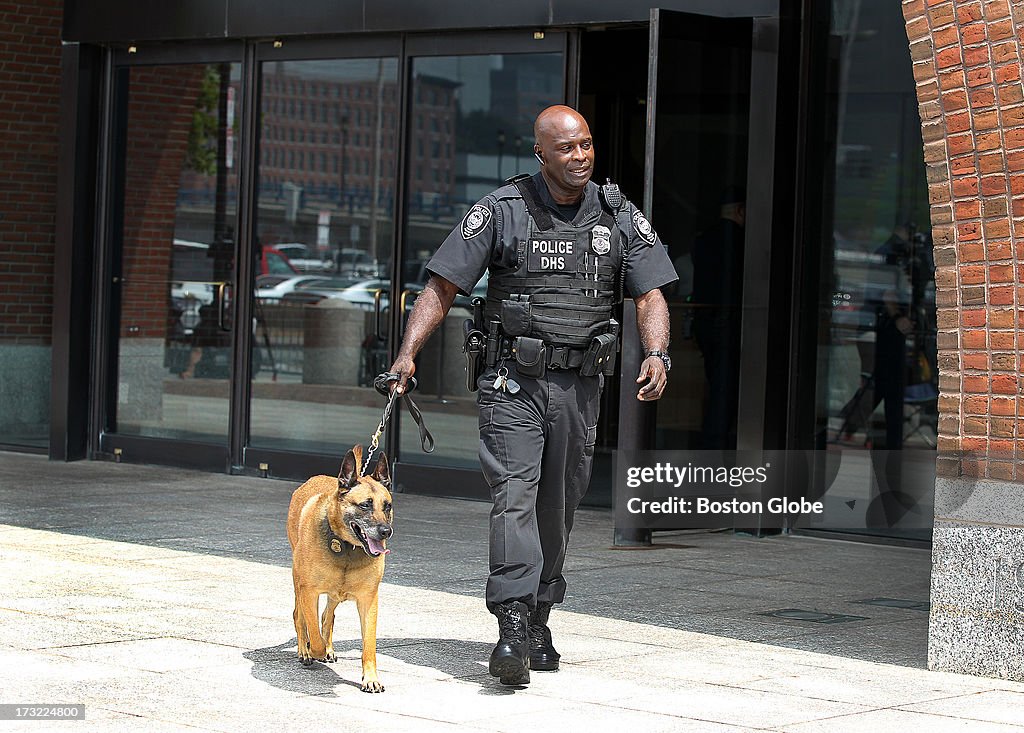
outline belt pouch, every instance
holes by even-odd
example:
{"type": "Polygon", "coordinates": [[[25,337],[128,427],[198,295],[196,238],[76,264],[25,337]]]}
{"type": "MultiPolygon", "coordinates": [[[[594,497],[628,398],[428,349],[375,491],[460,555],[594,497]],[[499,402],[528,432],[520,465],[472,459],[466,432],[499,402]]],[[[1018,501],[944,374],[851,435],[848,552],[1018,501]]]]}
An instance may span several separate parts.
{"type": "Polygon", "coordinates": [[[500,314],[502,330],[504,334],[512,337],[525,336],[530,332],[531,318],[531,305],[528,299],[521,299],[514,297],[501,301],[500,314]]]}
{"type": "Polygon", "coordinates": [[[583,358],[580,368],[580,376],[595,376],[607,368],[607,362],[614,359],[614,350],[617,338],[612,334],[602,334],[593,338],[583,358]]]}
{"type": "Polygon", "coordinates": [[[547,349],[541,339],[520,336],[516,338],[513,348],[517,365],[518,372],[523,376],[534,378],[540,378],[544,376],[546,368],[547,349]]]}
{"type": "Polygon", "coordinates": [[[613,342],[611,352],[605,360],[602,372],[605,376],[610,377],[614,376],[615,369],[619,347],[618,337],[620,325],[616,319],[612,318],[609,323],[609,327],[608,334],[613,337],[613,342]]]}
{"type": "Polygon", "coordinates": [[[603,374],[608,377],[614,376],[617,358],[617,344],[614,344],[608,355],[605,359],[603,364],[602,371],[603,374]]]}

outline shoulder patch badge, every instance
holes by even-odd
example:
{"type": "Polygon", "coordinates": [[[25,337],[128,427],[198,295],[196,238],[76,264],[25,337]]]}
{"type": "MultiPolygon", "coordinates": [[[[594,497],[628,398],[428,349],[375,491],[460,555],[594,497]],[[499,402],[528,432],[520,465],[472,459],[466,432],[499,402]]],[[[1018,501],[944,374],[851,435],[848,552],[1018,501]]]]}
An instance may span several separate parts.
{"type": "Polygon", "coordinates": [[[655,245],[657,235],[650,223],[640,211],[636,210],[633,214],[632,219],[634,227],[640,239],[650,245],[655,245]]]}
{"type": "Polygon", "coordinates": [[[611,232],[608,227],[601,225],[595,225],[591,232],[591,248],[594,254],[599,255],[606,255],[610,250],[610,242],[611,232]]]}
{"type": "Polygon", "coordinates": [[[461,232],[464,240],[467,240],[479,234],[486,226],[491,218],[492,214],[489,208],[481,204],[476,204],[467,213],[464,218],[461,225],[461,232]]]}

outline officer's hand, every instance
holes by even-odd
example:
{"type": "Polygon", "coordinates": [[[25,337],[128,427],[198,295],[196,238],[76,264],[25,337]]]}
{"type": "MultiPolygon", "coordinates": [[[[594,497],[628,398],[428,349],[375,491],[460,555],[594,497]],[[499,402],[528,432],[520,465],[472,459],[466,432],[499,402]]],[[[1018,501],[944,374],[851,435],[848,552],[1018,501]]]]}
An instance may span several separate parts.
{"type": "Polygon", "coordinates": [[[392,365],[388,372],[399,375],[399,379],[392,383],[391,391],[397,391],[400,395],[405,392],[408,380],[414,373],[416,369],[414,362],[410,359],[402,357],[398,357],[392,365]]]}
{"type": "Polygon", "coordinates": [[[660,398],[667,383],[667,375],[662,360],[656,356],[652,356],[645,359],[641,365],[640,374],[636,380],[638,384],[647,381],[637,394],[637,399],[643,401],[652,401],[660,398]]]}

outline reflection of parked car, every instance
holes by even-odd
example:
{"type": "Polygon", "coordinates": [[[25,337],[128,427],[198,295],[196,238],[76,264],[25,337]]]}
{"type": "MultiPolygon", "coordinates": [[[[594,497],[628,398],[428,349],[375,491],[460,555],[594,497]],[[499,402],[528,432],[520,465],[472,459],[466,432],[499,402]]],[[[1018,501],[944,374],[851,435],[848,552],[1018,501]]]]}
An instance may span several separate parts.
{"type": "Polygon", "coordinates": [[[287,256],[292,266],[300,272],[321,274],[334,268],[333,263],[327,259],[320,258],[311,247],[302,243],[290,242],[274,244],[274,249],[281,252],[287,256]]]}
{"type": "MultiPolygon", "coordinates": [[[[214,299],[216,286],[223,281],[216,279],[214,271],[214,261],[210,254],[210,244],[175,238],[173,242],[170,290],[171,300],[179,310],[196,310],[191,306],[196,303],[200,306],[212,305],[214,299]]],[[[284,255],[273,247],[264,246],[261,253],[260,264],[260,274],[265,276],[271,274],[291,277],[298,274],[284,255]]]]}
{"type": "Polygon", "coordinates": [[[179,306],[186,306],[191,302],[197,302],[201,305],[210,305],[214,298],[214,280],[213,271],[214,263],[209,254],[209,244],[178,239],[174,239],[172,253],[170,290],[172,301],[179,306]]]}
{"type": "Polygon", "coordinates": [[[312,281],[324,281],[323,275],[299,275],[295,276],[275,275],[261,275],[256,278],[256,284],[255,297],[263,299],[279,299],[292,292],[303,284],[312,281]]]}
{"type": "Polygon", "coordinates": [[[301,303],[314,304],[324,299],[338,297],[339,293],[359,282],[358,278],[350,277],[320,276],[309,276],[303,281],[296,283],[291,291],[281,296],[281,303],[301,303]]]}
{"type": "Polygon", "coordinates": [[[261,247],[260,274],[288,274],[293,275],[298,274],[298,270],[293,266],[285,255],[273,247],[267,246],[261,247]]]}
{"type": "Polygon", "coordinates": [[[380,300],[380,306],[382,310],[387,307],[388,299],[387,292],[390,288],[390,283],[382,279],[370,279],[358,282],[345,289],[332,297],[345,300],[367,310],[373,309],[377,291],[385,291],[380,300]]]}
{"type": "MultiPolygon", "coordinates": [[[[292,291],[281,296],[281,303],[303,303],[314,304],[326,299],[346,301],[364,310],[370,310],[374,308],[378,292],[381,292],[379,306],[382,311],[389,307],[390,281],[381,278],[361,279],[341,277],[313,277],[296,285],[292,291]]],[[[410,309],[416,296],[422,289],[422,285],[407,283],[405,289],[412,294],[406,299],[406,308],[410,309]]]]}
{"type": "Polygon", "coordinates": [[[374,308],[378,292],[382,292],[379,305],[382,311],[388,307],[390,287],[390,281],[379,278],[373,278],[354,282],[348,287],[329,295],[330,298],[344,300],[355,305],[364,310],[370,310],[374,308]]]}
{"type": "MultiPolygon", "coordinates": [[[[173,242],[169,291],[170,297],[167,364],[171,371],[184,377],[225,378],[229,371],[231,333],[218,326],[221,317],[230,322],[231,290],[220,286],[229,284],[233,261],[233,242],[222,242],[221,259],[217,262],[210,244],[175,238],[173,242]],[[219,291],[225,302],[218,305],[217,299],[219,291]]],[[[287,277],[298,275],[285,255],[271,246],[262,246],[258,263],[258,274],[268,276],[272,273],[287,277]]],[[[254,356],[254,369],[258,369],[258,359],[254,356]]]]}
{"type": "Polygon", "coordinates": [[[288,257],[290,261],[296,259],[308,259],[314,257],[306,244],[294,242],[278,243],[273,245],[276,250],[288,257]]]}
{"type": "Polygon", "coordinates": [[[370,277],[378,275],[377,268],[366,251],[353,248],[344,248],[339,251],[333,252],[331,256],[333,266],[340,275],[352,275],[370,277]]]}

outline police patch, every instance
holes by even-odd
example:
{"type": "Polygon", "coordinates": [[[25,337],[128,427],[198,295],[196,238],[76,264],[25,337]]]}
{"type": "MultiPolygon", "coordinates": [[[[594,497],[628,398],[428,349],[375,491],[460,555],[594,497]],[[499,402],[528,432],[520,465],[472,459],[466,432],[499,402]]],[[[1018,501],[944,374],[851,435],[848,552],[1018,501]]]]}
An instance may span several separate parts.
{"type": "Polygon", "coordinates": [[[632,217],[635,230],[640,238],[649,245],[654,245],[656,241],[656,233],[650,223],[639,210],[636,210],[632,217]]]}
{"type": "Polygon", "coordinates": [[[591,232],[591,248],[595,255],[606,255],[610,250],[610,240],[611,232],[609,228],[602,225],[596,225],[591,232]]]}
{"type": "Polygon", "coordinates": [[[486,226],[490,220],[491,216],[490,209],[480,204],[476,204],[471,208],[462,221],[461,232],[464,239],[467,240],[479,234],[486,226]]]}
{"type": "Polygon", "coordinates": [[[551,238],[530,238],[528,242],[527,261],[527,271],[533,273],[549,273],[571,274],[575,273],[577,268],[575,241],[571,239],[551,238]]]}

